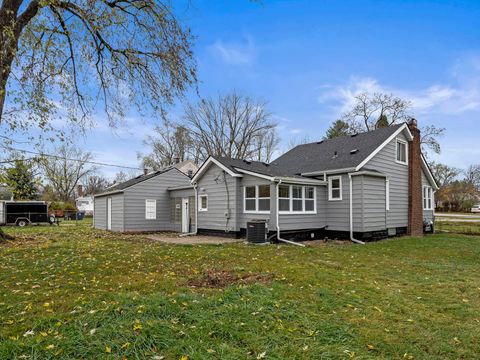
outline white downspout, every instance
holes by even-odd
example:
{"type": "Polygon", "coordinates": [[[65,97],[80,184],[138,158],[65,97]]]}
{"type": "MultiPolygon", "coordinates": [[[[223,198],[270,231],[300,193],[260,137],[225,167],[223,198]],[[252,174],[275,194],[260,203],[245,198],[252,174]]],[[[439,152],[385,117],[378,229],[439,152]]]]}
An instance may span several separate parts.
{"type": "Polygon", "coordinates": [[[183,237],[192,235],[196,235],[198,231],[198,200],[197,183],[193,184],[195,197],[195,231],[190,233],[181,234],[178,236],[183,237]]]}
{"type": "Polygon", "coordinates": [[[279,214],[279,187],[283,180],[279,179],[277,184],[276,185],[276,221],[277,237],[278,241],[279,241],[293,245],[304,247],[306,246],[303,244],[284,239],[280,237],[280,233],[279,214]]]}
{"type": "Polygon", "coordinates": [[[353,235],[353,189],[352,174],[350,173],[348,174],[349,178],[349,199],[350,219],[350,239],[352,242],[364,245],[365,243],[362,241],[355,239],[353,235]]]}

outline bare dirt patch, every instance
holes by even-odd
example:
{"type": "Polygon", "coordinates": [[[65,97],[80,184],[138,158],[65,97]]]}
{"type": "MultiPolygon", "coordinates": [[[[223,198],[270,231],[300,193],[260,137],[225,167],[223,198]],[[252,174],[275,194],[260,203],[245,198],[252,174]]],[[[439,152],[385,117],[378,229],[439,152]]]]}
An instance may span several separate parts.
{"type": "Polygon", "coordinates": [[[187,284],[192,287],[205,288],[225,288],[232,285],[242,285],[259,283],[265,285],[271,282],[273,278],[273,274],[257,273],[249,273],[240,275],[228,270],[214,271],[216,270],[210,270],[203,273],[200,277],[192,279],[187,284]]]}

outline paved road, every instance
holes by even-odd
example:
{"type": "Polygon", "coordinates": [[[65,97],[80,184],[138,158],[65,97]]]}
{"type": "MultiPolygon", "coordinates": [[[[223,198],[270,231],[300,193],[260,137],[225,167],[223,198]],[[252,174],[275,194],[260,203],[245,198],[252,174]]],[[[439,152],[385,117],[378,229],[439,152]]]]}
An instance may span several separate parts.
{"type": "Polygon", "coordinates": [[[446,213],[436,213],[435,215],[437,220],[452,222],[465,222],[480,223],[480,215],[478,214],[468,214],[446,213]]]}

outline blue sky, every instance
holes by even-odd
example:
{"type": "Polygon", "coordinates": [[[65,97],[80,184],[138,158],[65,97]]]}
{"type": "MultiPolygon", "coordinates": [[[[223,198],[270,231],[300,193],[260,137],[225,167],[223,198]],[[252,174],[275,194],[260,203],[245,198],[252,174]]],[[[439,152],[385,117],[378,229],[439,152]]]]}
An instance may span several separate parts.
{"type": "MultiPolygon", "coordinates": [[[[389,1],[370,0],[264,1],[260,4],[247,0],[221,1],[193,0],[187,5],[176,2],[176,10],[197,38],[195,48],[198,63],[200,96],[215,96],[219,93],[235,89],[245,94],[264,99],[278,124],[283,150],[291,138],[307,136],[314,140],[322,137],[326,129],[352,102],[353,95],[361,91],[385,91],[410,100],[420,125],[433,124],[447,128],[445,137],[441,140],[442,154],[431,158],[461,168],[480,161],[480,1],[389,1]]],[[[99,114],[99,126],[87,135],[84,146],[95,154],[97,160],[133,166],[138,165],[137,153],[148,151],[142,140],[151,130],[152,126],[133,116],[127,119],[126,125],[113,132],[102,122],[99,114]]],[[[110,176],[117,170],[104,168],[104,174],[110,176]]],[[[180,109],[174,108],[171,113],[177,117],[181,115],[180,109]]],[[[197,98],[192,90],[187,96],[192,100],[197,98]]]]}

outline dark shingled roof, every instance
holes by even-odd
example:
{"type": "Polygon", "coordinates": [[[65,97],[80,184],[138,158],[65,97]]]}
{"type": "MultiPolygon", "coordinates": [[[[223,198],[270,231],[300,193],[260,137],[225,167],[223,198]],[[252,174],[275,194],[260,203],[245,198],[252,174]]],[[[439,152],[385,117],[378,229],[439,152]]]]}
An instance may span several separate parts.
{"type": "Polygon", "coordinates": [[[256,161],[248,161],[223,157],[213,157],[234,172],[236,168],[254,172],[270,176],[277,176],[300,177],[300,173],[352,168],[356,167],[401,127],[404,126],[404,123],[396,125],[350,136],[345,136],[323,141],[305,144],[297,146],[273,161],[269,164],[256,161]]]}
{"type": "MultiPolygon", "coordinates": [[[[144,181],[152,178],[159,175],[167,172],[173,169],[177,170],[178,171],[183,174],[183,173],[174,166],[172,166],[167,168],[147,174],[148,175],[141,175],[134,178],[121,183],[116,184],[106,189],[105,193],[108,193],[120,191],[137,184],[144,181]]],[[[101,195],[103,194],[99,194],[97,196],[101,195]]]]}

